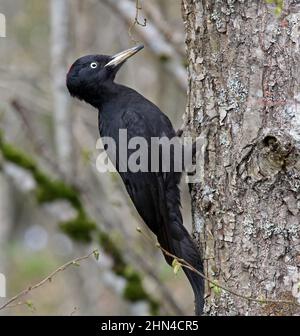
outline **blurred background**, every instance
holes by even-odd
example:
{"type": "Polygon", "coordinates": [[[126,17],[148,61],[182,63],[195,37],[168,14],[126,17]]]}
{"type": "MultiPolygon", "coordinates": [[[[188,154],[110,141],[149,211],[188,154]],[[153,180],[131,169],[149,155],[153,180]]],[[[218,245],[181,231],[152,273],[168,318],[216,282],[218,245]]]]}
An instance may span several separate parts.
{"type": "MultiPolygon", "coordinates": [[[[148,1],[122,0],[1,0],[0,10],[6,17],[6,38],[0,38],[0,126],[1,130],[0,161],[0,272],[7,278],[6,298],[0,298],[0,305],[25,288],[36,283],[66,262],[98,248],[100,252],[99,262],[92,258],[62,272],[46,284],[19,301],[17,305],[0,311],[1,315],[45,315],[106,315],[191,314],[193,310],[193,297],[189,286],[181,271],[176,275],[166,264],[151,235],[136,213],[117,175],[113,173],[100,174],[96,169],[98,129],[97,124],[97,112],[88,105],[70,98],[65,87],[65,75],[74,60],[86,54],[113,54],[139,43],[145,44],[145,49],[125,64],[116,81],[134,88],[156,104],[169,116],[176,129],[182,125],[186,102],[186,81],[184,36],[180,0],[154,0],[148,1]],[[150,237],[151,241],[136,231],[138,226],[150,237]]],[[[185,225],[190,229],[191,220],[187,187],[183,184],[183,209],[185,225]]]]}

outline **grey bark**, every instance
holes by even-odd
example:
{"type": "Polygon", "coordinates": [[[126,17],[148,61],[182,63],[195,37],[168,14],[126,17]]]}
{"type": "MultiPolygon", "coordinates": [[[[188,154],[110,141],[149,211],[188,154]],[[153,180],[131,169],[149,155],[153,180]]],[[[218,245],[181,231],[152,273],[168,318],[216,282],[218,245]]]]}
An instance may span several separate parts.
{"type": "MultiPolygon", "coordinates": [[[[192,186],[194,233],[205,258],[205,274],[224,286],[244,295],[250,295],[255,298],[265,298],[279,300],[300,300],[299,290],[300,274],[300,226],[299,222],[300,200],[300,104],[300,35],[300,6],[297,1],[285,0],[281,16],[274,15],[274,7],[263,1],[211,1],[183,0],[182,7],[189,61],[188,73],[189,79],[188,102],[185,118],[188,131],[199,134],[204,131],[208,132],[204,155],[200,161],[203,173],[201,182],[192,186]],[[210,123],[201,123],[206,118],[212,119],[210,123]]],[[[206,314],[215,315],[296,315],[300,313],[299,307],[284,304],[256,303],[234,296],[223,290],[215,291],[207,284],[206,314]]]]}
{"type": "Polygon", "coordinates": [[[61,170],[66,176],[70,176],[70,172],[72,171],[72,134],[71,107],[70,98],[66,88],[65,82],[67,65],[67,57],[69,37],[69,13],[70,5],[68,0],[51,0],[50,6],[51,8],[51,49],[52,65],[51,69],[53,86],[53,98],[54,104],[53,109],[54,115],[55,137],[55,145],[57,153],[59,165],[61,170]]]}

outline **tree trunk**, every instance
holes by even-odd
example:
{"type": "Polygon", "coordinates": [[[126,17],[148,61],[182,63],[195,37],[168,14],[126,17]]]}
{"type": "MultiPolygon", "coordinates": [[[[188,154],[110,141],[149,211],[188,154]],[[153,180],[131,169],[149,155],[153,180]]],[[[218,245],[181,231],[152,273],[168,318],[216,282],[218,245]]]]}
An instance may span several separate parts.
{"type": "MultiPolygon", "coordinates": [[[[297,1],[285,0],[280,16],[275,16],[275,6],[262,1],[243,1],[183,0],[182,12],[185,24],[189,66],[188,71],[189,79],[188,102],[186,117],[187,130],[198,134],[207,130],[206,145],[198,163],[202,172],[200,182],[192,186],[194,232],[205,260],[206,276],[241,295],[260,299],[300,301],[300,227],[299,223],[300,201],[300,162],[299,158],[300,140],[300,37],[300,6],[297,1]]],[[[213,315],[296,315],[300,313],[299,306],[269,302],[259,303],[248,300],[207,284],[206,314],[213,315]]]]}

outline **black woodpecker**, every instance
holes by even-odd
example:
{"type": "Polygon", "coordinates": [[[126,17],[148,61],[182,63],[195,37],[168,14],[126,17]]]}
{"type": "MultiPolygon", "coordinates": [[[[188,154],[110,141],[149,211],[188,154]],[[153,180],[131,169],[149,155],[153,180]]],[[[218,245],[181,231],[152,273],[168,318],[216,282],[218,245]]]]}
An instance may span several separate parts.
{"type": "MultiPolygon", "coordinates": [[[[98,123],[100,136],[113,138],[117,146],[117,154],[119,143],[119,129],[126,129],[128,140],[133,137],[143,137],[150,145],[152,137],[166,137],[170,139],[176,136],[176,132],[167,116],[155,105],[133,89],[114,82],[116,74],[125,61],[143,48],[143,46],[137,46],[112,56],[100,55],[88,55],[80,58],[74,62],[67,75],[67,87],[71,95],[90,104],[98,110],[98,123]]],[[[124,164],[116,159],[116,167],[126,187],[127,191],[139,214],[147,225],[156,236],[161,247],[170,253],[185,260],[203,274],[203,266],[200,254],[187,230],[183,225],[181,210],[179,185],[182,173],[174,172],[174,169],[167,173],[159,168],[156,172],[146,171],[131,172],[119,167],[124,164]]],[[[202,277],[189,269],[182,267],[193,289],[195,297],[195,315],[201,315],[203,311],[204,299],[204,281],[202,277]]],[[[167,263],[171,265],[174,258],[164,254],[167,263]]],[[[128,158],[133,150],[127,149],[128,158]]],[[[164,157],[159,157],[162,162],[164,157]]]]}

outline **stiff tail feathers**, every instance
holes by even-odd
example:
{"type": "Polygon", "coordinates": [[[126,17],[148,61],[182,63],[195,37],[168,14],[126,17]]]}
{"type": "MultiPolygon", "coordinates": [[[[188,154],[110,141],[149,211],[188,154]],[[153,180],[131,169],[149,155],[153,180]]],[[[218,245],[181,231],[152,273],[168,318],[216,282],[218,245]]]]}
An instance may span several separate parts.
{"type": "MultiPolygon", "coordinates": [[[[177,223],[175,232],[165,226],[161,227],[157,235],[158,241],[162,248],[171,254],[179,258],[184,260],[198,271],[203,274],[203,265],[200,254],[197,248],[189,234],[182,224],[178,228],[178,223],[177,223]]],[[[204,280],[202,276],[191,270],[183,266],[183,270],[191,285],[194,293],[195,299],[195,315],[199,316],[203,314],[204,300],[204,280]]],[[[172,264],[174,258],[164,253],[164,257],[169,265],[173,265],[172,264]]]]}

